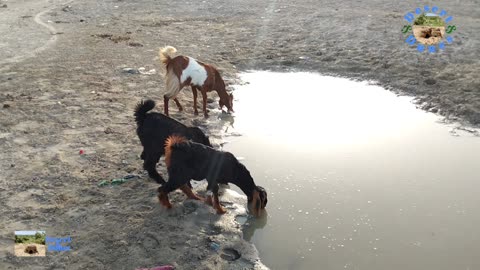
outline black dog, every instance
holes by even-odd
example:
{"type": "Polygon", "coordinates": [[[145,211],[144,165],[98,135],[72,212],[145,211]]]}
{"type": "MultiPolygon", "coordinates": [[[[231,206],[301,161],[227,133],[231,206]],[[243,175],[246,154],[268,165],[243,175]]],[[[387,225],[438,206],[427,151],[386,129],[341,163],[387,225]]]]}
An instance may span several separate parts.
{"type": "Polygon", "coordinates": [[[219,203],[218,194],[219,187],[218,184],[225,184],[232,183],[238,186],[247,196],[249,204],[254,215],[259,217],[261,209],[264,209],[267,203],[267,194],[264,188],[255,185],[254,181],[247,168],[237,160],[233,154],[213,149],[204,145],[189,141],[184,137],[173,135],[168,138],[165,147],[165,161],[169,176],[168,182],[164,185],[158,188],[159,193],[158,197],[161,204],[168,208],[172,207],[168,198],[168,193],[180,187],[190,198],[201,199],[190,191],[187,185],[191,179],[198,180],[206,179],[208,183],[207,190],[213,192],[213,202],[210,195],[206,201],[211,204],[216,209],[218,214],[226,213],[219,203]]]}
{"type": "Polygon", "coordinates": [[[181,123],[160,113],[152,112],[147,114],[148,111],[152,110],[155,106],[155,102],[152,100],[148,100],[144,102],[141,102],[136,106],[134,115],[137,123],[137,134],[144,149],[140,157],[144,160],[144,168],[148,173],[150,177],[160,184],[165,184],[165,181],[156,169],[156,165],[159,161],[160,157],[164,155],[165,143],[166,140],[170,135],[177,134],[199,143],[209,146],[211,146],[209,139],[198,127],[188,127],[181,123]]]}

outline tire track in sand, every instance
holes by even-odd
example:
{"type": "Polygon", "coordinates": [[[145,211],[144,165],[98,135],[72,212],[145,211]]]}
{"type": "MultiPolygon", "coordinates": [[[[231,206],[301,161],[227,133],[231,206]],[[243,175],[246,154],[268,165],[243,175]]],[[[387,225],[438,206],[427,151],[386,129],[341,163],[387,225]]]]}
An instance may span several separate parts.
{"type": "Polygon", "coordinates": [[[74,0],[70,0],[65,2],[57,4],[52,7],[38,13],[34,17],[34,22],[39,25],[48,29],[49,33],[51,36],[43,45],[32,50],[27,51],[20,55],[17,55],[13,57],[0,61],[0,65],[3,66],[0,70],[4,71],[7,67],[6,64],[10,64],[23,61],[27,59],[35,56],[39,53],[45,50],[55,43],[58,39],[57,34],[57,29],[51,25],[42,21],[41,17],[48,12],[52,11],[60,6],[67,5],[75,1],[74,0]]]}

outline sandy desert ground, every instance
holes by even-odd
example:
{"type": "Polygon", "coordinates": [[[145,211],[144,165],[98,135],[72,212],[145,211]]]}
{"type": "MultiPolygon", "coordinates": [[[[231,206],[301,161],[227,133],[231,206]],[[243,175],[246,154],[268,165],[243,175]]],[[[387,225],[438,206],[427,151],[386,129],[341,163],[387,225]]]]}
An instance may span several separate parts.
{"type": "MultiPolygon", "coordinates": [[[[480,67],[478,57],[480,53],[480,11],[477,0],[440,1],[436,4],[454,14],[458,30],[453,34],[455,41],[444,53],[432,55],[418,53],[403,41],[403,15],[417,6],[416,1],[285,1],[224,1],[88,0],[82,1],[44,0],[0,1],[0,177],[0,249],[2,269],[132,269],[173,263],[179,269],[222,269],[263,268],[253,247],[241,239],[241,231],[232,214],[218,218],[209,207],[186,200],[179,192],[173,195],[176,211],[166,212],[156,202],[156,185],[144,174],[139,156],[141,148],[136,135],[132,113],[136,103],[145,98],[161,99],[164,88],[157,53],[159,46],[173,45],[182,53],[216,64],[229,82],[235,82],[237,71],[257,69],[313,71],[359,79],[373,80],[398,93],[416,96],[419,106],[454,120],[476,125],[480,124],[480,67]],[[12,253],[12,231],[32,228],[46,229],[48,236],[72,236],[72,251],[35,259],[29,267],[12,253]],[[212,238],[223,247],[232,247],[242,252],[242,258],[231,263],[208,246],[212,238]],[[97,187],[98,181],[121,177],[132,173],[141,177],[117,187],[97,187]],[[155,69],[154,74],[131,74],[124,69],[141,67],[148,71],[155,69]]],[[[181,97],[186,112],[178,113],[173,105],[172,116],[185,123],[198,125],[205,129],[217,145],[222,144],[222,133],[228,123],[211,103],[212,115],[208,120],[193,116],[190,94],[185,90],[181,97]]]]}
{"type": "Polygon", "coordinates": [[[14,252],[15,256],[32,257],[44,257],[46,254],[46,247],[45,245],[35,244],[15,244],[14,248],[14,252]],[[35,245],[37,248],[38,253],[33,254],[29,254],[24,252],[26,247],[31,245],[35,245]]]}

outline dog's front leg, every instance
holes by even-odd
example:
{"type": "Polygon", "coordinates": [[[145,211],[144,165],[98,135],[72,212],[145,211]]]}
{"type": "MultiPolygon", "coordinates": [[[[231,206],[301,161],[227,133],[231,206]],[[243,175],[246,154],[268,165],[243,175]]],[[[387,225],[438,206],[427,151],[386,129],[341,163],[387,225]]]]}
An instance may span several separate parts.
{"type": "Polygon", "coordinates": [[[218,193],[218,189],[215,193],[214,191],[213,199],[213,203],[215,210],[216,208],[217,214],[225,214],[226,212],[226,211],[220,204],[218,193]]]}
{"type": "Polygon", "coordinates": [[[167,209],[171,209],[172,207],[171,203],[169,202],[168,193],[161,187],[158,188],[158,196],[160,204],[161,204],[167,208],[167,209]]]}
{"type": "Polygon", "coordinates": [[[209,204],[212,205],[215,210],[216,210],[217,214],[225,214],[226,212],[220,204],[218,193],[219,193],[219,184],[213,181],[209,181],[207,180],[209,183],[207,187],[208,193],[213,193],[213,201],[211,194],[208,194],[206,201],[208,205],[209,204]]]}

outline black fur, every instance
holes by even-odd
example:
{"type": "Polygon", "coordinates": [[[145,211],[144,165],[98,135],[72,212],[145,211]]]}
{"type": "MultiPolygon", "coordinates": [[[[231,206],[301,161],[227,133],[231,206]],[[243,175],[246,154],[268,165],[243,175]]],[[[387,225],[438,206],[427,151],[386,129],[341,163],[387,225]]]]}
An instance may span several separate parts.
{"type": "Polygon", "coordinates": [[[260,204],[255,206],[258,210],[265,208],[267,201],[267,194],[264,188],[255,185],[253,178],[247,168],[237,160],[235,156],[229,152],[220,151],[204,145],[189,141],[173,144],[171,148],[170,166],[167,168],[169,176],[168,182],[158,190],[168,193],[188,183],[191,179],[198,180],[206,179],[208,183],[207,189],[218,195],[219,188],[218,184],[225,184],[232,183],[238,186],[247,196],[249,202],[252,201],[253,190],[257,190],[260,194],[260,204]]]}
{"type": "Polygon", "coordinates": [[[175,134],[183,136],[193,141],[209,146],[211,146],[209,139],[198,127],[188,127],[181,123],[160,113],[154,112],[147,113],[155,107],[155,103],[152,99],[139,103],[136,107],[134,115],[137,125],[137,134],[144,149],[142,152],[141,157],[144,161],[144,168],[148,173],[150,177],[160,184],[164,184],[165,181],[161,175],[157,172],[156,167],[160,157],[164,155],[165,140],[170,136],[175,134]]]}

